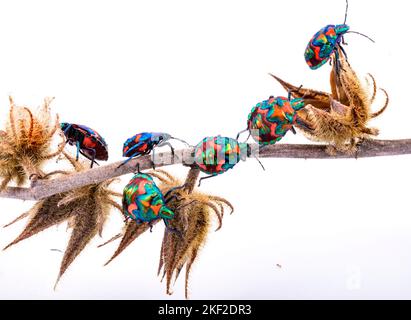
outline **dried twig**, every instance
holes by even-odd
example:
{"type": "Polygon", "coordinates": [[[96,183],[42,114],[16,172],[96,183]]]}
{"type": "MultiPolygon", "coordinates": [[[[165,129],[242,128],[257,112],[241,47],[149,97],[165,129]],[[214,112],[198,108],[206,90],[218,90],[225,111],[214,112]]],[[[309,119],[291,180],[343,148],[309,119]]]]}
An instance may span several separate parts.
{"type": "MultiPolygon", "coordinates": [[[[50,180],[38,180],[31,188],[21,188],[9,187],[0,193],[0,197],[7,198],[12,198],[24,200],[40,200],[53,195],[75,189],[87,185],[99,183],[106,180],[134,172],[138,162],[141,170],[144,170],[152,168],[151,156],[146,156],[133,160],[118,169],[118,166],[123,162],[119,162],[95,168],[50,180]]],[[[267,147],[259,151],[259,157],[264,158],[286,158],[309,159],[333,159],[364,158],[388,156],[398,156],[411,154],[411,139],[404,140],[371,140],[363,143],[356,155],[338,154],[335,156],[330,156],[325,152],[326,146],[322,145],[295,145],[279,144],[267,147]]],[[[193,164],[192,149],[176,150],[176,157],[172,158],[171,153],[156,153],[156,167],[162,167],[175,164],[183,164],[188,166],[193,164]]]]}

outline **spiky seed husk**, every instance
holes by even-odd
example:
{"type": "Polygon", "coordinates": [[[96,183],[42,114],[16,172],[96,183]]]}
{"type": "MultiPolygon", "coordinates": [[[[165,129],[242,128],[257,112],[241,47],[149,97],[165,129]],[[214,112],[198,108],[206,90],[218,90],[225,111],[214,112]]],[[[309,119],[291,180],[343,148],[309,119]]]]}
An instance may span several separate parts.
{"type": "MultiPolygon", "coordinates": [[[[193,264],[197,258],[199,253],[207,238],[212,222],[212,217],[214,214],[219,222],[219,228],[221,228],[224,206],[227,206],[233,210],[233,205],[223,198],[215,196],[211,196],[197,192],[188,192],[184,190],[175,190],[172,199],[167,205],[175,213],[175,217],[170,221],[170,229],[166,229],[164,233],[160,254],[160,258],[158,270],[159,275],[163,270],[163,278],[166,278],[166,290],[169,295],[171,292],[172,279],[177,280],[184,266],[186,266],[185,293],[187,299],[190,272],[193,264]]],[[[133,221],[128,221],[124,229],[121,242],[112,258],[107,263],[111,262],[123,252],[129,245],[150,228],[148,224],[138,224],[133,221]]],[[[165,194],[171,189],[182,185],[182,183],[166,172],[161,170],[149,173],[160,180],[159,188],[165,194]]],[[[104,245],[117,239],[119,234],[104,244],[104,245]]],[[[192,179],[191,183],[196,183],[196,179],[192,179]]],[[[190,170],[190,175],[197,177],[190,170]]],[[[188,186],[188,190],[195,189],[188,186]]]]}
{"type": "Polygon", "coordinates": [[[9,117],[5,127],[5,131],[0,131],[0,177],[2,181],[0,185],[0,190],[4,189],[12,180],[19,186],[25,183],[30,176],[34,175],[40,177],[44,175],[41,169],[43,164],[48,160],[58,155],[64,147],[63,141],[54,153],[51,150],[52,140],[59,127],[59,119],[57,115],[53,122],[49,106],[52,100],[46,98],[42,107],[36,113],[24,106],[16,106],[12,98],[10,96],[10,104],[9,117]]]}
{"type": "Polygon", "coordinates": [[[293,97],[300,98],[304,98],[305,104],[305,108],[297,112],[297,120],[296,127],[302,131],[309,139],[320,142],[327,142],[329,145],[326,152],[333,155],[338,151],[352,154],[356,152],[358,143],[365,139],[368,139],[379,134],[377,129],[368,127],[368,122],[372,119],[382,114],[386,109],[389,102],[389,98],[387,92],[383,89],[381,89],[386,96],[386,102],[382,109],[375,113],[371,113],[371,108],[376,96],[376,83],[374,78],[370,75],[374,87],[370,93],[364,85],[363,85],[341,51],[340,54],[340,69],[337,75],[336,71],[336,60],[330,75],[330,79],[331,93],[301,88],[292,85],[275,76],[273,76],[282,86],[288,90],[292,90],[293,97]]]}
{"type": "MultiPolygon", "coordinates": [[[[68,225],[72,230],[71,236],[63,257],[57,280],[56,285],[71,264],[87,245],[97,234],[101,234],[104,225],[109,215],[111,207],[119,206],[112,198],[115,193],[109,189],[109,185],[115,180],[109,180],[99,184],[84,187],[60,194],[58,194],[37,202],[29,212],[30,220],[21,234],[11,243],[4,249],[6,249],[55,225],[61,224],[63,222],[68,222],[68,225]]],[[[76,163],[76,170],[83,170],[89,165],[76,163]]],[[[70,160],[74,160],[65,153],[63,154],[70,160]]]]}

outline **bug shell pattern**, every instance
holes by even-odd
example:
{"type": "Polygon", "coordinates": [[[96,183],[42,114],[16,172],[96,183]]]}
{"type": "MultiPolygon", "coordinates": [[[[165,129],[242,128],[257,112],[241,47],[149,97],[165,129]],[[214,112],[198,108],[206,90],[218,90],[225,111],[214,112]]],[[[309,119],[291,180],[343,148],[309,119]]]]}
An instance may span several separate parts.
{"type": "Polygon", "coordinates": [[[152,177],[146,174],[137,173],[124,188],[123,195],[123,211],[124,215],[138,222],[150,222],[161,218],[167,220],[174,218],[174,214],[165,204],[165,200],[160,190],[155,183],[152,177]]]}
{"type": "Polygon", "coordinates": [[[380,89],[386,97],[384,105],[378,111],[374,112],[370,109],[375,101],[377,93],[377,85],[375,79],[370,75],[372,87],[371,89],[363,84],[342,53],[340,48],[336,49],[341,51],[339,53],[339,62],[333,61],[334,65],[330,75],[330,79],[331,93],[322,92],[311,89],[300,89],[274,76],[274,78],[282,84],[285,89],[292,91],[293,98],[303,97],[306,107],[297,112],[297,118],[296,127],[302,131],[308,138],[315,141],[328,143],[327,152],[331,155],[335,155],[337,151],[353,155],[357,150],[357,146],[361,141],[369,139],[378,135],[379,129],[369,127],[369,121],[379,116],[387,109],[389,102],[389,98],[388,94],[384,89],[380,89]],[[339,73],[335,73],[335,63],[339,63],[342,68],[339,73]]]}
{"type": "Polygon", "coordinates": [[[102,136],[94,130],[86,126],[74,124],[62,123],[61,127],[66,137],[71,144],[80,143],[80,149],[89,159],[93,159],[94,153],[90,150],[95,150],[95,159],[104,161],[108,160],[108,146],[106,142],[102,136]]]}
{"type": "Polygon", "coordinates": [[[256,105],[249,114],[247,126],[254,140],[261,145],[267,145],[274,144],[282,139],[292,127],[296,120],[296,112],[305,106],[302,99],[293,99],[291,101],[284,97],[271,97],[271,98],[256,105]]]}
{"type": "Polygon", "coordinates": [[[214,137],[209,137],[205,138],[195,147],[194,156],[195,162],[201,171],[208,174],[221,174],[232,168],[241,160],[245,160],[247,156],[248,146],[246,143],[240,143],[235,139],[218,136],[214,137]]]}
{"type": "Polygon", "coordinates": [[[336,52],[336,47],[341,41],[342,36],[349,31],[349,26],[345,24],[340,25],[328,25],[317,32],[309,42],[305,51],[305,59],[310,68],[314,70],[319,68],[327,62],[330,58],[333,52],[336,52]]]}
{"type": "Polygon", "coordinates": [[[123,149],[123,156],[128,157],[142,155],[149,153],[155,146],[160,141],[153,138],[153,134],[145,132],[141,133],[135,135],[127,140],[124,144],[123,149]]]}

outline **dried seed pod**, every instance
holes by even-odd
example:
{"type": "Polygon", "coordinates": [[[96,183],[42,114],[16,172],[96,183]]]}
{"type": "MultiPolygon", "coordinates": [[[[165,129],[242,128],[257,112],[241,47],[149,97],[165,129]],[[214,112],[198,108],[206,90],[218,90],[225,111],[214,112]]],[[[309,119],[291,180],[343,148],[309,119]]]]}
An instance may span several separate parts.
{"type": "MultiPolygon", "coordinates": [[[[170,208],[175,214],[174,218],[169,221],[171,229],[178,231],[174,233],[168,229],[165,229],[163,240],[160,253],[159,274],[163,271],[163,278],[166,278],[167,293],[172,294],[171,290],[172,280],[177,280],[182,268],[186,266],[185,294],[188,299],[188,282],[191,268],[198,256],[198,254],[205,242],[211,225],[213,215],[217,218],[219,225],[217,230],[221,229],[225,206],[228,207],[233,211],[233,206],[226,200],[220,197],[203,194],[193,190],[197,180],[198,175],[194,175],[194,178],[188,178],[185,184],[185,188],[178,188],[182,183],[165,171],[161,170],[157,170],[149,173],[152,176],[157,178],[160,182],[159,187],[162,192],[166,193],[171,190],[171,199],[168,204],[170,208]]],[[[117,235],[103,245],[105,245],[121,237],[122,239],[118,248],[107,264],[111,262],[117,257],[136,239],[150,228],[149,223],[143,223],[139,224],[134,221],[128,221],[122,234],[117,235]]]]}
{"type": "Polygon", "coordinates": [[[373,83],[373,89],[370,91],[362,84],[355,72],[347,61],[343,53],[340,51],[339,60],[340,71],[336,74],[333,67],[330,78],[331,93],[296,87],[274,76],[273,77],[280,82],[281,85],[288,90],[292,90],[292,95],[297,98],[304,98],[305,104],[305,108],[297,112],[297,120],[296,127],[302,131],[309,139],[316,141],[328,143],[327,153],[334,155],[337,151],[352,154],[357,151],[357,145],[362,141],[378,135],[380,130],[368,127],[369,121],[381,115],[386,109],[389,103],[389,97],[387,93],[384,89],[380,89],[386,96],[386,101],[383,107],[377,112],[373,113],[371,107],[375,100],[377,92],[375,79],[369,75],[373,83]]]}
{"type": "Polygon", "coordinates": [[[59,122],[58,115],[54,121],[52,121],[49,105],[53,99],[47,98],[45,99],[42,107],[36,112],[32,112],[29,108],[15,105],[11,96],[10,99],[10,107],[9,116],[5,131],[1,131],[0,138],[0,176],[3,180],[0,186],[0,190],[4,189],[10,181],[14,180],[19,185],[24,184],[28,178],[32,175],[39,177],[43,176],[41,169],[44,162],[60,154],[64,147],[64,143],[60,144],[56,152],[51,152],[52,139],[54,135],[59,127],[59,122]]]}
{"type": "MultiPolygon", "coordinates": [[[[71,236],[63,257],[56,285],[69,266],[92,239],[97,235],[101,235],[104,225],[110,212],[111,207],[115,207],[121,211],[121,207],[113,199],[117,194],[109,189],[109,185],[115,180],[109,180],[102,183],[87,186],[67,192],[52,196],[37,202],[29,212],[24,214],[9,225],[8,226],[28,215],[30,216],[30,220],[21,234],[12,242],[7,246],[4,250],[53,226],[67,221],[69,226],[72,230],[71,236]]],[[[75,171],[81,171],[88,167],[89,164],[77,162],[67,154],[63,152],[67,159],[73,164],[75,164],[75,171]]]]}

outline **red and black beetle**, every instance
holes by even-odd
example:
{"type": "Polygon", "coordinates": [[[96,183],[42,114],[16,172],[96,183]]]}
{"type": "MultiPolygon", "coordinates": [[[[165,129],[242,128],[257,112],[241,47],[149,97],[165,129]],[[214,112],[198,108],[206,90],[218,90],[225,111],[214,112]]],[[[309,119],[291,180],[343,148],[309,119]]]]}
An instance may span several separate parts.
{"type": "Polygon", "coordinates": [[[96,163],[95,160],[100,160],[104,161],[108,160],[108,146],[103,137],[98,133],[94,130],[86,126],[82,125],[73,124],[67,123],[61,123],[60,126],[67,140],[66,142],[72,145],[76,145],[77,151],[76,159],[78,162],[79,154],[81,154],[91,161],[91,169],[94,163],[96,163]]]}

